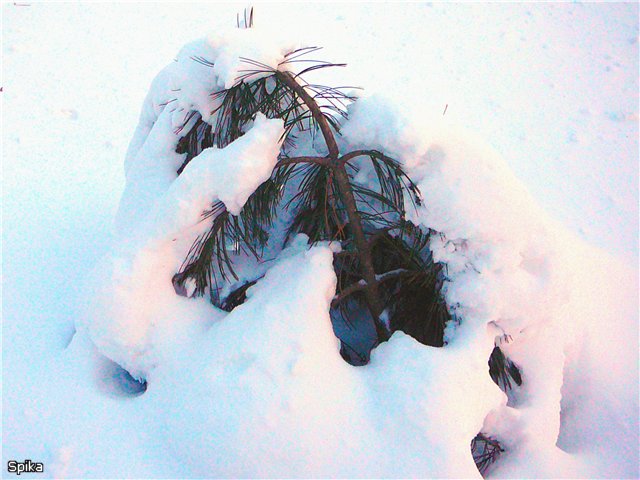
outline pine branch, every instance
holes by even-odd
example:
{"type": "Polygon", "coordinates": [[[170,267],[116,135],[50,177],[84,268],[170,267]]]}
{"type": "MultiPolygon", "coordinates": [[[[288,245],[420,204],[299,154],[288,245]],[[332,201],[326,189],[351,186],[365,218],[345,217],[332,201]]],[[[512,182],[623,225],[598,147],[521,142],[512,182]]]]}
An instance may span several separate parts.
{"type": "Polygon", "coordinates": [[[489,373],[493,381],[505,392],[513,388],[512,382],[519,386],[522,384],[522,379],[519,367],[514,362],[504,355],[504,353],[500,347],[496,345],[488,361],[489,369],[489,373]]]}

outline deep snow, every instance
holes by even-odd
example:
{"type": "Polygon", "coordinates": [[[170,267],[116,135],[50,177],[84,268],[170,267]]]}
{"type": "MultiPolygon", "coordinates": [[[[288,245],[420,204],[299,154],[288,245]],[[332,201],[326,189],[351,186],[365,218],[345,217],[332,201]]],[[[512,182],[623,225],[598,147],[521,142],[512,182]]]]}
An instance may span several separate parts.
{"type": "MultiPolygon", "coordinates": [[[[402,157],[425,192],[429,209],[417,213],[422,222],[446,232],[451,242],[433,246],[435,256],[450,263],[452,280],[446,295],[465,319],[447,349],[428,349],[399,334],[373,354],[371,366],[354,370],[340,360],[325,308],[332,295],[327,246],[304,252],[295,247],[279,260],[243,308],[211,327],[220,316],[203,302],[179,298],[188,321],[162,331],[158,339],[162,353],[146,394],[131,398],[118,379],[120,371],[78,334],[66,350],[76,321],[94,290],[86,277],[97,260],[109,255],[116,206],[123,189],[122,160],[150,79],[188,42],[210,30],[230,26],[240,6],[3,5],[4,110],[3,131],[3,463],[12,458],[44,461],[49,475],[76,477],[137,477],[325,475],[470,476],[475,473],[466,442],[481,428],[502,438],[509,450],[491,474],[498,476],[638,476],[637,337],[638,5],[505,5],[299,6],[257,6],[257,24],[288,31],[289,39],[328,46],[323,58],[351,63],[337,78],[383,96],[364,99],[355,109],[348,142],[376,142],[402,157]],[[525,387],[509,406],[482,372],[495,335],[503,332],[513,335],[511,355],[524,367],[525,387]],[[303,301],[282,303],[277,289],[288,293],[304,282],[318,287],[300,292],[303,301]],[[299,308],[313,321],[300,324],[299,308]]],[[[170,283],[159,290],[172,294],[170,283]]]]}

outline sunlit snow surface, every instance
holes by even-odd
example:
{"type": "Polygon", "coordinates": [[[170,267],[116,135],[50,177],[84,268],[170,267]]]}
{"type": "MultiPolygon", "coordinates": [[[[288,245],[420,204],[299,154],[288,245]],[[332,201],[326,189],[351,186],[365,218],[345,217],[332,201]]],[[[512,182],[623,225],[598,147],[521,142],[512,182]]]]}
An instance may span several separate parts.
{"type": "MultiPolygon", "coordinates": [[[[331,85],[361,85],[369,96],[356,105],[343,142],[386,148],[405,163],[425,194],[426,205],[414,218],[447,234],[448,242],[432,245],[436,258],[449,263],[448,299],[464,320],[446,349],[427,348],[400,334],[374,352],[370,366],[354,369],[340,359],[327,312],[334,283],[328,245],[306,251],[299,241],[281,255],[244,305],[227,316],[203,302],[176,297],[171,305],[184,321],[159,325],[140,357],[148,379],[147,391],[94,348],[84,332],[72,338],[75,324],[91,324],[96,292],[110,283],[89,281],[89,270],[128,246],[112,248],[113,222],[124,187],[123,161],[151,80],[189,41],[233,25],[240,6],[190,5],[3,4],[3,465],[10,459],[43,461],[47,476],[80,478],[226,476],[325,476],[470,477],[476,474],[468,443],[480,429],[501,439],[507,450],[490,474],[499,477],[638,477],[638,189],[638,8],[636,4],[416,5],[256,6],[256,25],[286,34],[291,44],[326,45],[319,58],[350,63],[324,80],[331,85]],[[508,354],[523,367],[524,388],[509,405],[487,376],[486,362],[495,335],[505,332],[515,337],[508,354]]],[[[172,293],[171,283],[148,277],[159,286],[148,300],[172,293]]],[[[146,318],[168,305],[156,304],[131,313],[146,318]]],[[[171,180],[158,171],[156,188],[167,188],[171,180]]],[[[203,100],[195,85],[183,101],[203,100]]],[[[135,335],[123,336],[137,346],[135,335]]]]}

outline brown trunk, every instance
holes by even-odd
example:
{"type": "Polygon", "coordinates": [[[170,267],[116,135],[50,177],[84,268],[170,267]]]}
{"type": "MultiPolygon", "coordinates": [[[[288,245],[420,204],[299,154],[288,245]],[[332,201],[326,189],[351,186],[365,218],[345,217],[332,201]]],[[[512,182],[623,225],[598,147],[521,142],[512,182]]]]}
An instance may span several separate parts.
{"type": "Polygon", "coordinates": [[[362,223],[345,166],[348,159],[355,158],[361,152],[352,152],[339,159],[339,150],[332,129],[317,103],[297,81],[290,72],[276,72],[277,77],[296,93],[306,105],[320,129],[329,152],[328,159],[328,166],[332,171],[340,195],[344,203],[357,252],[360,264],[361,274],[366,284],[363,288],[363,292],[375,325],[379,340],[383,341],[389,339],[387,329],[381,324],[380,317],[384,308],[380,300],[378,285],[372,259],[370,247],[365,236],[362,223]]]}

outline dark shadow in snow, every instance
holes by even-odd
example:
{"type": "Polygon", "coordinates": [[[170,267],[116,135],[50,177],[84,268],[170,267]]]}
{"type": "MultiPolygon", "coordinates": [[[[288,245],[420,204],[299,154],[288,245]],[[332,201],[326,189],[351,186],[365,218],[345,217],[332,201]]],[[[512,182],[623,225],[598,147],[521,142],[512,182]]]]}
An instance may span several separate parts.
{"type": "Polygon", "coordinates": [[[331,308],[330,313],[334,334],[340,339],[341,343],[340,354],[345,361],[354,366],[360,366],[365,365],[369,362],[371,350],[375,347],[377,338],[375,327],[368,312],[360,307],[355,301],[346,300],[341,308],[331,308]],[[348,315],[344,316],[344,310],[348,310],[348,315]]]}
{"type": "Polygon", "coordinates": [[[69,332],[65,334],[64,347],[64,349],[68,348],[72,341],[76,333],[75,325],[74,327],[73,325],[69,332]]]}
{"type": "Polygon", "coordinates": [[[144,394],[147,389],[147,383],[144,379],[138,380],[131,376],[129,372],[116,363],[105,357],[101,357],[99,366],[96,370],[96,379],[99,387],[102,392],[110,396],[121,397],[136,397],[144,394]]]}

